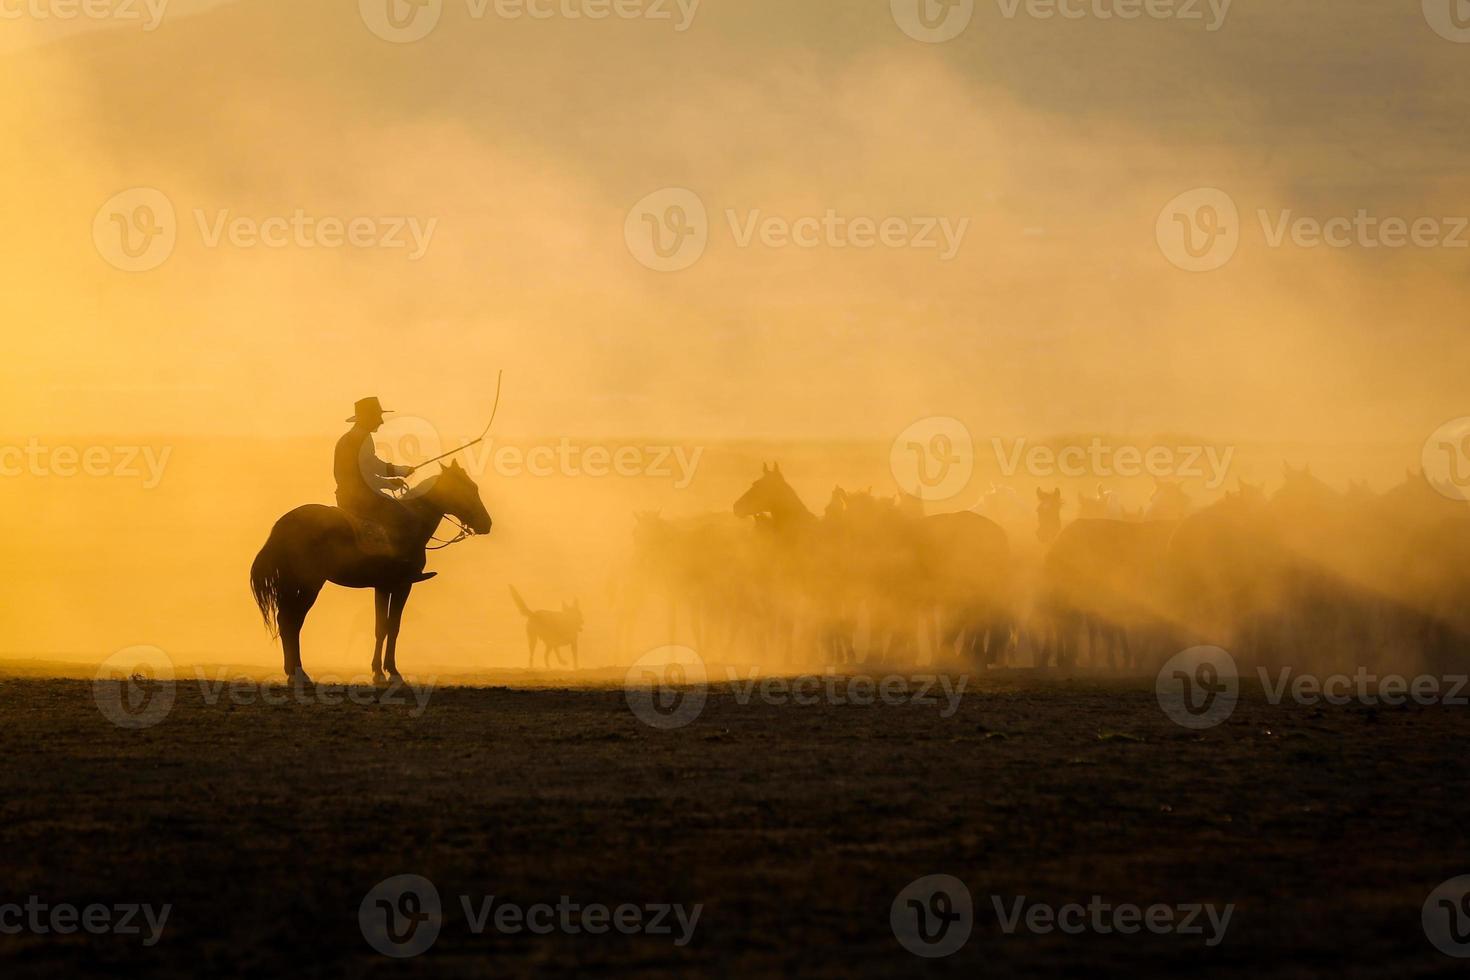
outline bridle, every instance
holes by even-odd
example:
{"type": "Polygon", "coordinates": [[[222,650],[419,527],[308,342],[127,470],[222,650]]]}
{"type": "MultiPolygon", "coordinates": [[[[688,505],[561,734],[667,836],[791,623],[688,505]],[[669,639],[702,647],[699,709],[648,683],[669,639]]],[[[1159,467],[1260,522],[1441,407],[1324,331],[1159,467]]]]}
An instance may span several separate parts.
{"type": "Polygon", "coordinates": [[[441,550],[470,537],[475,536],[475,532],[459,520],[451,515],[445,514],[442,519],[447,520],[460,530],[453,538],[443,539],[431,534],[430,540],[438,543],[425,545],[425,551],[441,550]]]}

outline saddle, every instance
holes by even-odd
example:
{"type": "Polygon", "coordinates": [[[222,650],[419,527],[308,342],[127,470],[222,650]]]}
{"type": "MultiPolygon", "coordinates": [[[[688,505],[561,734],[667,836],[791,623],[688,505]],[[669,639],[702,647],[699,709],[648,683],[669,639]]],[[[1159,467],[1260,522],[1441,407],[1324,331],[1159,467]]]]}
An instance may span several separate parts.
{"type": "Polygon", "coordinates": [[[401,552],[388,530],[383,524],[356,515],[344,509],[339,508],[346,517],[352,527],[357,545],[365,554],[389,557],[401,557],[401,552]]]}

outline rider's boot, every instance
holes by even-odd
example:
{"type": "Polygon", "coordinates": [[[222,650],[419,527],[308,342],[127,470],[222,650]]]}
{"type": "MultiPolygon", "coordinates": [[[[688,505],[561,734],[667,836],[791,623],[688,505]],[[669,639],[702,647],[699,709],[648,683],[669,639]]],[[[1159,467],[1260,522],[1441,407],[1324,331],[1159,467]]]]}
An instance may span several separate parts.
{"type": "Polygon", "coordinates": [[[405,581],[411,585],[426,581],[436,576],[438,572],[430,572],[424,571],[419,563],[410,559],[406,556],[399,554],[405,566],[405,581]]]}

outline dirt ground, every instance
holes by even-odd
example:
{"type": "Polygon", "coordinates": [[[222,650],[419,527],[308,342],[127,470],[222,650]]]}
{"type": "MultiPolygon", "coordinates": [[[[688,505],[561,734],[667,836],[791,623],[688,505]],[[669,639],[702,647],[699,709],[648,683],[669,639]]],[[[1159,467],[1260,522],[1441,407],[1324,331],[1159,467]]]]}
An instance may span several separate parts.
{"type": "Polygon", "coordinates": [[[411,696],[393,705],[368,689],[354,702],[318,697],[242,705],[181,682],[166,719],[134,731],[104,719],[85,680],[1,680],[0,902],[171,904],[162,939],[149,949],[140,936],[0,934],[5,975],[74,977],[137,969],[150,975],[493,976],[617,971],[651,975],[1100,975],[1407,976],[1458,973],[1464,964],[1433,949],[1421,927],[1420,908],[1438,883],[1470,871],[1468,714],[1464,708],[1271,705],[1250,685],[1229,722],[1198,734],[1173,725],[1158,709],[1150,679],[1122,681],[1003,674],[973,680],[952,718],[937,705],[740,704],[730,689],[716,688],[694,723],[665,732],[639,722],[619,689],[436,688],[421,714],[411,696]],[[502,903],[702,904],[691,942],[679,948],[671,936],[474,933],[459,901],[493,895],[502,903]],[[1112,904],[1234,903],[1227,932],[1216,947],[1198,935],[1005,933],[991,900],[1086,904],[1095,894],[1112,904]],[[922,960],[898,945],[889,906],[913,879],[940,872],[961,879],[975,899],[974,933],[952,957],[922,960]],[[437,942],[417,959],[390,959],[368,946],[358,910],[378,882],[405,873],[432,880],[445,909],[437,942]]]}

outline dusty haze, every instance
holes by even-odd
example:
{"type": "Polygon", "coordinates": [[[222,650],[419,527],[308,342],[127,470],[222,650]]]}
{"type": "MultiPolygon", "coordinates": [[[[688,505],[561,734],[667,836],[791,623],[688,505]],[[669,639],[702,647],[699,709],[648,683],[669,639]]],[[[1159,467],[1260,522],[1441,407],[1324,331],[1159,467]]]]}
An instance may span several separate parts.
{"type": "MultiPolygon", "coordinates": [[[[1470,48],[1438,37],[1415,2],[1236,3],[1219,31],[1176,21],[1037,20],[982,2],[961,38],[929,46],[904,35],[884,2],[704,1],[683,33],[669,21],[470,18],[457,2],[422,42],[391,44],[368,31],[354,3],[175,3],[154,32],[125,25],[76,33],[22,19],[1,21],[0,257],[8,354],[0,368],[3,446],[146,447],[171,453],[159,479],[24,472],[0,480],[11,582],[3,654],[100,659],[129,644],[156,644],[186,659],[278,664],[244,586],[244,572],[274,518],[299,503],[330,500],[330,449],[355,398],[374,393],[452,442],[484,425],[499,369],[507,376],[495,437],[511,445],[682,446],[705,451],[694,479],[478,474],[497,531],[433,560],[441,578],[416,592],[402,649],[406,668],[520,665],[525,654],[507,583],[541,606],[579,595],[589,609],[587,660],[611,665],[611,599],[636,511],[722,512],[778,456],[807,505],[819,512],[835,484],[893,493],[889,447],[915,419],[949,415],[966,423],[983,458],[965,489],[931,510],[973,507],[990,480],[1083,493],[1100,481],[996,473],[990,438],[1046,440],[1068,433],[1236,446],[1236,476],[1272,484],[1285,457],[1344,487],[1357,476],[1383,491],[1399,480],[1440,423],[1465,414],[1467,248],[1272,247],[1257,213],[1445,219],[1470,213],[1463,114],[1470,48]],[[969,221],[952,259],[926,249],[740,246],[726,217],[825,215],[969,221]],[[435,229],[420,259],[403,249],[210,246],[196,218],[291,216],[413,218],[435,229]],[[623,238],[630,207],[667,186],[692,189],[709,209],[709,248],[690,269],[664,274],[641,265],[623,238]],[[177,212],[177,247],[160,267],[132,274],[113,267],[93,242],[93,219],[110,196],[135,186],[161,190],[177,212]],[[1161,209],[1198,187],[1223,188],[1240,208],[1240,247],[1230,262],[1206,274],[1177,269],[1155,236],[1161,209]]],[[[366,593],[329,592],[306,630],[316,664],[361,668],[371,633],[366,593]]],[[[1144,481],[1115,481],[1130,507],[1148,499],[1144,481]]]]}

